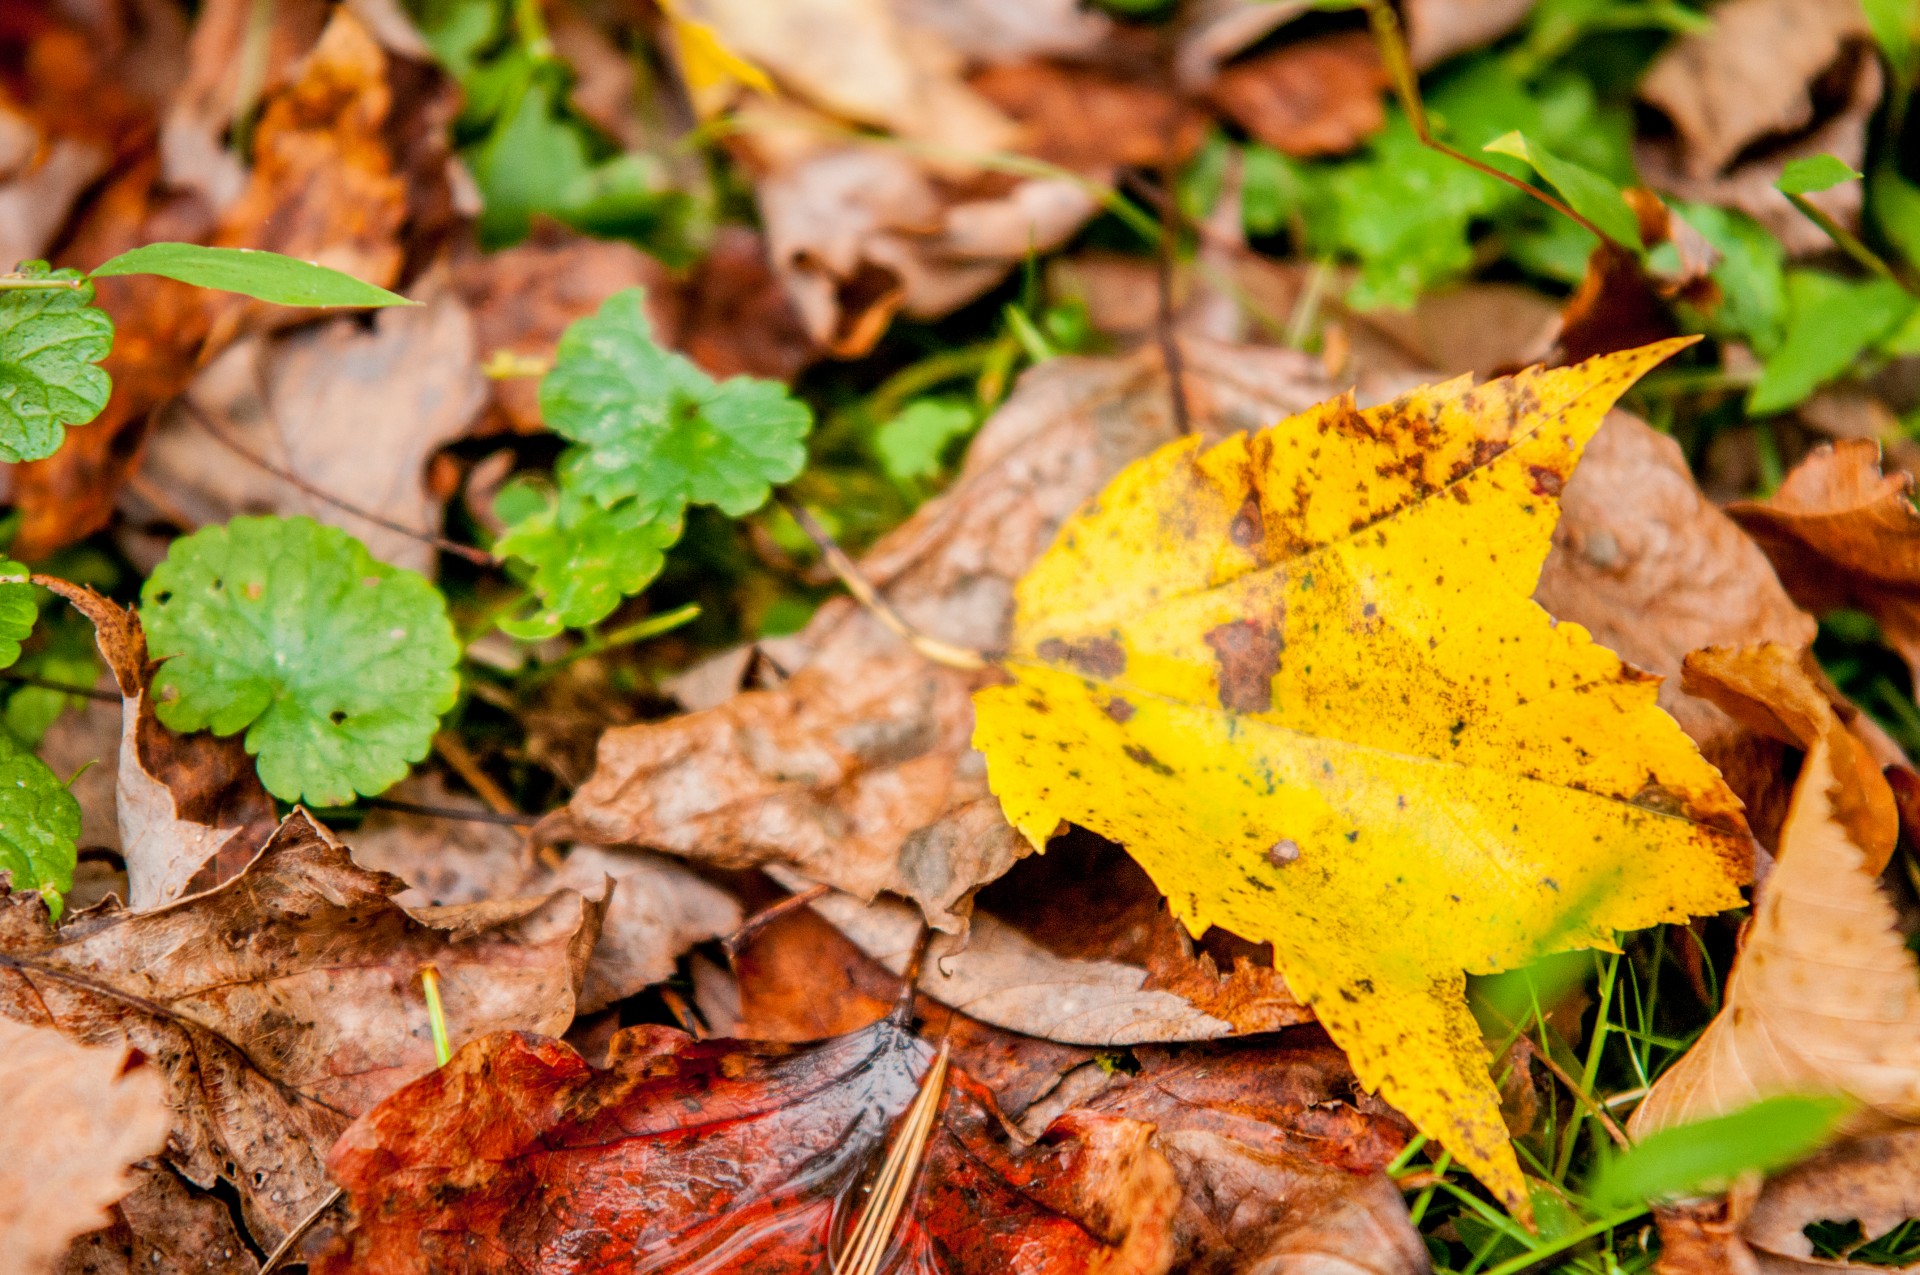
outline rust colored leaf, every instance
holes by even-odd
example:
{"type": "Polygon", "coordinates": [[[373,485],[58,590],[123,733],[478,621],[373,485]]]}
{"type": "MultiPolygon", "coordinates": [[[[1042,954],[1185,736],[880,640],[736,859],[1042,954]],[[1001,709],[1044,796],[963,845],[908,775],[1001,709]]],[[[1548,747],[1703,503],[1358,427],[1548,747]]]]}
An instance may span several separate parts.
{"type": "Polygon", "coordinates": [[[1157,168],[1184,162],[1200,146],[1207,119],[1175,95],[1136,76],[1122,76],[1093,68],[1048,61],[1034,61],[990,67],[972,79],[972,87],[1022,125],[1021,149],[1034,157],[1082,172],[1105,174],[1120,166],[1157,168]]]}
{"type": "Polygon", "coordinates": [[[1597,433],[1563,492],[1561,517],[1534,598],[1557,618],[1576,622],[1637,667],[1662,676],[1659,704],[1675,717],[1741,797],[1757,835],[1770,847],[1785,809],[1789,785],[1781,775],[1782,747],[1776,734],[1748,729],[1706,698],[1686,692],[1681,683],[1682,660],[1693,649],[1771,641],[1796,650],[1811,644],[1816,622],[1793,604],[1760,550],[1698,489],[1677,443],[1624,413],[1614,412],[1597,433]]]}
{"type": "Polygon", "coordinates": [[[1288,44],[1227,67],[1212,83],[1208,95],[1216,106],[1258,140],[1289,155],[1304,158],[1345,153],[1385,125],[1383,94],[1391,82],[1373,39],[1367,32],[1346,32],[1288,44]]]}
{"type": "Polygon", "coordinates": [[[149,1068],[128,1069],[128,1051],[123,1048],[86,1048],[55,1032],[0,1018],[0,1089],[15,1117],[0,1123],[0,1261],[8,1272],[29,1275],[51,1270],[71,1239],[105,1221],[104,1211],[131,1188],[130,1163],[161,1150],[169,1124],[160,1081],[149,1068]]]}
{"type": "Polygon", "coordinates": [[[127,866],[130,908],[145,912],[237,876],[279,826],[275,805],[260,783],[239,736],[220,738],[206,732],[178,735],[158,722],[147,694],[154,669],[138,615],[81,586],[58,585],[54,588],[95,625],[96,642],[122,694],[122,735],[115,775],[114,809],[119,824],[119,847],[127,866]]]}
{"type": "Polygon", "coordinates": [[[390,900],[400,881],[364,870],[303,813],[296,811],[244,872],[223,885],[149,913],[95,910],[52,932],[36,895],[0,900],[0,1017],[35,1025],[51,1024],[81,1044],[138,1047],[168,1082],[173,1121],[166,1160],[202,1189],[223,1177],[234,1184],[255,1243],[269,1249],[328,1192],[320,1158],[351,1117],[434,1064],[418,974],[427,963],[438,968],[448,1022],[457,1039],[513,1026],[560,1032],[570,1022],[602,912],[572,893],[461,908],[404,910],[390,900]]]}
{"type": "MultiPolygon", "coordinates": [[[[959,930],[972,889],[1004,872],[1026,848],[1001,815],[969,742],[973,718],[968,696],[982,676],[930,665],[860,608],[843,601],[825,606],[803,632],[779,643],[777,665],[793,674],[776,690],[747,691],[704,711],[608,731],[599,744],[597,767],[549,831],[555,838],[639,844],[728,867],[780,862],[865,899],[883,890],[913,899],[939,928],[959,930]]],[[[861,566],[912,623],[945,640],[987,650],[1004,644],[1012,583],[1051,539],[1059,522],[1125,462],[1174,436],[1165,376],[1156,350],[1124,359],[1054,359],[1024,376],[1012,398],[982,429],[954,486],[875,547],[861,566]]],[[[1315,364],[1303,355],[1194,341],[1186,346],[1187,392],[1198,430],[1215,435],[1303,407],[1324,389],[1315,364]]]]}
{"type": "Polygon", "coordinates": [[[1903,472],[1881,473],[1879,445],[1870,439],[1849,439],[1813,450],[1767,502],[1740,501],[1727,510],[1767,552],[1787,589],[1802,606],[1818,615],[1847,604],[1865,610],[1877,620],[1888,641],[1913,669],[1920,670],[1920,517],[1911,500],[1913,477],[1903,472]]]}
{"type": "MultiPolygon", "coordinates": [[[[594,1071],[567,1045],[520,1034],[490,1036],[372,1110],[344,1134],[328,1165],[353,1198],[355,1226],[319,1269],[328,1275],[509,1270],[555,1275],[608,1269],[639,1273],[717,1270],[817,1272],[852,1221],[858,1184],[917,1090],[933,1051],[891,1017],[859,1032],[804,1047],[719,1040],[698,1043],[668,1028],[631,1028],[615,1038],[608,1071],[594,1071]]],[[[897,1232],[894,1268],[928,1272],[1155,1273],[1167,1270],[1178,1187],[1146,1124],[1093,1112],[1070,1111],[1030,1145],[1003,1124],[988,1093],[962,1071],[952,1072],[915,1192],[897,1232]]]]}

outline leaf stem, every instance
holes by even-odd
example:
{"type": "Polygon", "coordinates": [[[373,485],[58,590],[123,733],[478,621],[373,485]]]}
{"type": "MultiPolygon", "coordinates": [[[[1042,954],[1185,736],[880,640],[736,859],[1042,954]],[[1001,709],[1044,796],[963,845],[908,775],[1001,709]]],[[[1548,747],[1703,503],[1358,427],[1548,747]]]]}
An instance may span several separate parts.
{"type": "Polygon", "coordinates": [[[90,280],[85,279],[33,279],[12,275],[0,276],[0,291],[11,290],[77,290],[85,286],[90,280]]]}
{"type": "Polygon", "coordinates": [[[1433,136],[1397,14],[1386,0],[1361,0],[1399,100],[1417,139],[1425,146],[1519,190],[1556,212],[1570,219],[1605,243],[1609,239],[1596,225],[1557,197],[1493,165],[1461,152],[1433,136]]]}
{"type": "Polygon", "coordinates": [[[438,972],[434,965],[428,963],[419,971],[427,1009],[437,1066],[444,1067],[450,1061],[451,1051],[444,1010],[440,993],[438,972]]]}
{"type": "Polygon", "coordinates": [[[775,499],[813,542],[831,569],[857,601],[888,629],[908,642],[921,655],[937,664],[961,670],[976,670],[988,667],[989,659],[981,652],[941,641],[921,633],[900,616],[831,536],[803,506],[784,493],[777,493],[775,499]]]}
{"type": "Polygon", "coordinates": [[[1798,211],[1812,221],[1848,256],[1877,275],[1893,280],[1911,293],[1919,294],[1912,284],[1893,269],[1889,263],[1827,213],[1816,206],[1805,195],[1782,192],[1798,211]]]}

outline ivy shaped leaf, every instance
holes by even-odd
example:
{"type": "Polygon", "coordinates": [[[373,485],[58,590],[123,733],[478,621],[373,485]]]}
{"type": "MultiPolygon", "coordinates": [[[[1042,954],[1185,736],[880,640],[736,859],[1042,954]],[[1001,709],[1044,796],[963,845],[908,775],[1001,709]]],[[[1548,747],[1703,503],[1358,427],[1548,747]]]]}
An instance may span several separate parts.
{"type": "MultiPolygon", "coordinates": [[[[30,635],[38,617],[38,606],[33,593],[33,586],[21,578],[12,583],[0,583],[0,668],[10,667],[19,659],[22,641],[30,635]]],[[[28,567],[9,559],[0,559],[0,577],[27,577],[28,567]]]]}
{"type": "Polygon", "coordinates": [[[46,764],[7,734],[0,730],[0,872],[10,873],[13,889],[40,891],[57,919],[61,909],[61,895],[71,888],[77,857],[76,843],[81,830],[79,805],[66,786],[46,764]]]}
{"type": "Polygon", "coordinates": [[[515,557],[534,568],[531,583],[542,604],[531,617],[502,621],[501,628],[513,637],[531,641],[551,637],[565,627],[581,628],[607,617],[625,597],[638,593],[656,576],[664,563],[664,551],[679,538],[680,521],[653,519],[644,505],[629,499],[609,510],[587,499],[544,496],[527,484],[513,484],[501,492],[495,510],[512,525],[495,547],[499,555],[515,557]]]}
{"type": "Polygon", "coordinates": [[[47,458],[60,448],[67,426],[91,422],[104,409],[112,386],[107,373],[96,364],[107,356],[113,341],[113,325],[107,314],[91,305],[93,289],[76,270],[49,270],[45,262],[27,262],[15,274],[23,280],[72,280],[75,287],[11,288],[0,291],[0,460],[15,462],[47,458]]]}
{"type": "Polygon", "coordinates": [[[765,503],[772,484],[795,478],[805,463],[810,411],[777,383],[739,376],[718,383],[685,358],[653,342],[640,290],[634,287],[610,296],[595,315],[572,323],[559,342],[554,369],[543,379],[540,395],[541,412],[550,429],[580,444],[564,457],[559,470],[563,486],[609,507],[631,497],[664,519],[675,519],[687,503],[710,504],[737,518],[765,503]]]}
{"type": "Polygon", "coordinates": [[[167,659],[154,678],[157,715],[171,729],[231,735],[243,730],[265,787],[280,798],[331,806],[383,791],[426,755],[439,718],[456,700],[459,649],[441,593],[419,574],[379,562],[350,534],[303,517],[241,517],[175,541],[142,590],[142,612],[154,657],[167,659]]]}

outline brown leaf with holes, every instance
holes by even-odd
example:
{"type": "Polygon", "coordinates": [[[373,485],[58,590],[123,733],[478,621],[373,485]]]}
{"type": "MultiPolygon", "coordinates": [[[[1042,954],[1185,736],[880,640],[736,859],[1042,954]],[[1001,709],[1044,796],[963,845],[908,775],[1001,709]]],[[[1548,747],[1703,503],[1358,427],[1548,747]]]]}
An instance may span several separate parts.
{"type": "Polygon", "coordinates": [[[51,1024],[81,1044],[138,1047],[168,1082],[174,1121],[166,1161],[203,1190],[222,1178],[233,1184],[254,1243],[269,1249],[328,1192],[320,1158],[351,1117],[434,1064],[419,971],[429,963],[438,969],[450,1028],[459,1039],[510,1026],[561,1032],[571,1020],[603,911],[570,891],[500,903],[408,911],[390,901],[402,882],[361,868],[303,812],[296,811],[245,871],[223,885],[145,914],[98,908],[53,932],[37,894],[0,899],[0,1016],[34,1025],[51,1024]]]}
{"type": "Polygon", "coordinates": [[[1770,720],[1808,746],[1772,871],[1763,884],[1729,980],[1722,1010],[1683,1057],[1660,1076],[1628,1126],[1635,1136],[1736,1110],[1766,1096],[1807,1091],[1845,1094],[1863,1106],[1859,1124],[1920,1118],[1920,972],[1903,939],[1892,904],[1876,883],[1877,868],[1891,854],[1899,826],[1889,790],[1796,652],[1765,646],[1695,653],[1687,661],[1688,685],[1759,723],[1770,720]]]}
{"type": "Polygon", "coordinates": [[[1798,650],[1812,643],[1817,624],[1793,604],[1758,547],[1699,490],[1675,441],[1622,412],[1614,412],[1597,433],[1563,492],[1561,517],[1534,598],[1557,618],[1577,622],[1626,660],[1663,678],[1659,704],[1675,717],[1745,801],[1750,825],[1768,846],[1784,813],[1789,786],[1781,775],[1783,752],[1777,736],[1748,729],[1706,698],[1688,693],[1681,683],[1682,660],[1693,649],[1771,641],[1798,650]]]}
{"type": "MultiPolygon", "coordinates": [[[[801,633],[768,645],[775,665],[791,674],[779,689],[741,692],[715,708],[608,731],[600,741],[596,769],[545,832],[554,839],[637,844],[728,868],[779,862],[864,899],[884,890],[915,901],[939,929],[960,930],[972,890],[1003,873],[1027,848],[1005,822],[972,745],[971,692],[985,676],[931,665],[860,608],[842,600],[825,606],[801,633]]],[[[1174,436],[1166,379],[1156,350],[1123,359],[1056,358],[1024,375],[1011,399],[980,429],[956,483],[877,545],[861,565],[910,623],[946,641],[988,650],[1004,643],[1013,582],[1047,543],[1063,518],[1129,460],[1174,436]]],[[[1198,430],[1211,435],[1256,424],[1308,405],[1324,390],[1315,364],[1304,355],[1195,341],[1187,344],[1187,394],[1198,430]]]]}
{"type": "Polygon", "coordinates": [[[148,696],[153,669],[139,616],[82,587],[63,584],[52,586],[93,624],[98,648],[122,695],[122,725],[113,799],[120,852],[127,866],[129,907],[146,912],[237,876],[272,835],[279,823],[275,805],[260,783],[240,736],[218,737],[206,732],[180,735],[159,724],[148,696]]]}
{"type": "Polygon", "coordinates": [[[1767,502],[1738,501],[1727,510],[1767,552],[1786,587],[1799,604],[1818,615],[1843,606],[1857,607],[1875,617],[1890,644],[1920,673],[1920,516],[1912,502],[1913,477],[1903,472],[1881,473],[1879,443],[1866,439],[1850,439],[1816,448],[1792,471],[1767,502]]]}
{"type": "MultiPolygon", "coordinates": [[[[344,1134],[328,1163],[354,1203],[355,1226],[318,1268],[325,1275],[520,1269],[556,1275],[618,1267],[636,1274],[727,1269],[810,1273],[825,1267],[859,1182],[918,1088],[934,1051],[891,1016],[856,1033],[805,1046],[690,1038],[660,1027],[630,1028],[615,1038],[607,1071],[594,1071],[566,1045],[516,1033],[487,1037],[369,1112],[344,1134]]],[[[894,1234],[898,1268],[955,1275],[974,1273],[1156,1275],[1167,1270],[1178,1187],[1146,1124],[1108,1114],[1069,1111],[1031,1144],[1004,1124],[983,1087],[957,1069],[950,1074],[914,1192],[894,1234]]]]}
{"type": "Polygon", "coordinates": [[[0,1123],[0,1255],[7,1271],[27,1275],[51,1271],[71,1239],[106,1222],[105,1210],[133,1187],[127,1166],[161,1150],[166,1141],[168,1120],[161,1081],[150,1068],[130,1066],[127,1048],[85,1048],[55,1031],[0,1018],[0,1088],[14,1117],[0,1123]]]}
{"type": "Polygon", "coordinates": [[[1372,37],[1367,32],[1345,32],[1288,44],[1226,67],[1207,91],[1212,102],[1257,140],[1298,159],[1350,151],[1386,124],[1383,94],[1391,82],[1372,37]]]}

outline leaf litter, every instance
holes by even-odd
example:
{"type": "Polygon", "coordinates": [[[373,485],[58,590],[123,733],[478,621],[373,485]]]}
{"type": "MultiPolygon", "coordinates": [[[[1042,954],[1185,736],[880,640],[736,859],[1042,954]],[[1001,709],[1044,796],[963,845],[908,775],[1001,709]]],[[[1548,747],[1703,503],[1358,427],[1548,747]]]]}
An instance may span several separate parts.
{"type": "Polygon", "coordinates": [[[9,582],[1,583],[0,1073],[11,1067],[5,1265],[36,1271],[727,1270],[1626,1272],[1913,1265],[1912,845],[1911,477],[1920,203],[1901,146],[1920,33],[1901,4],[1241,3],[664,0],[630,7],[476,0],[9,9],[0,38],[0,375],[9,582]],[[1740,1150],[1754,1112],[1837,1092],[1852,1113],[1798,1166],[1740,1150]],[[1615,1201],[1605,1166],[1730,1130],[1684,1194],[1615,1201]]]}

